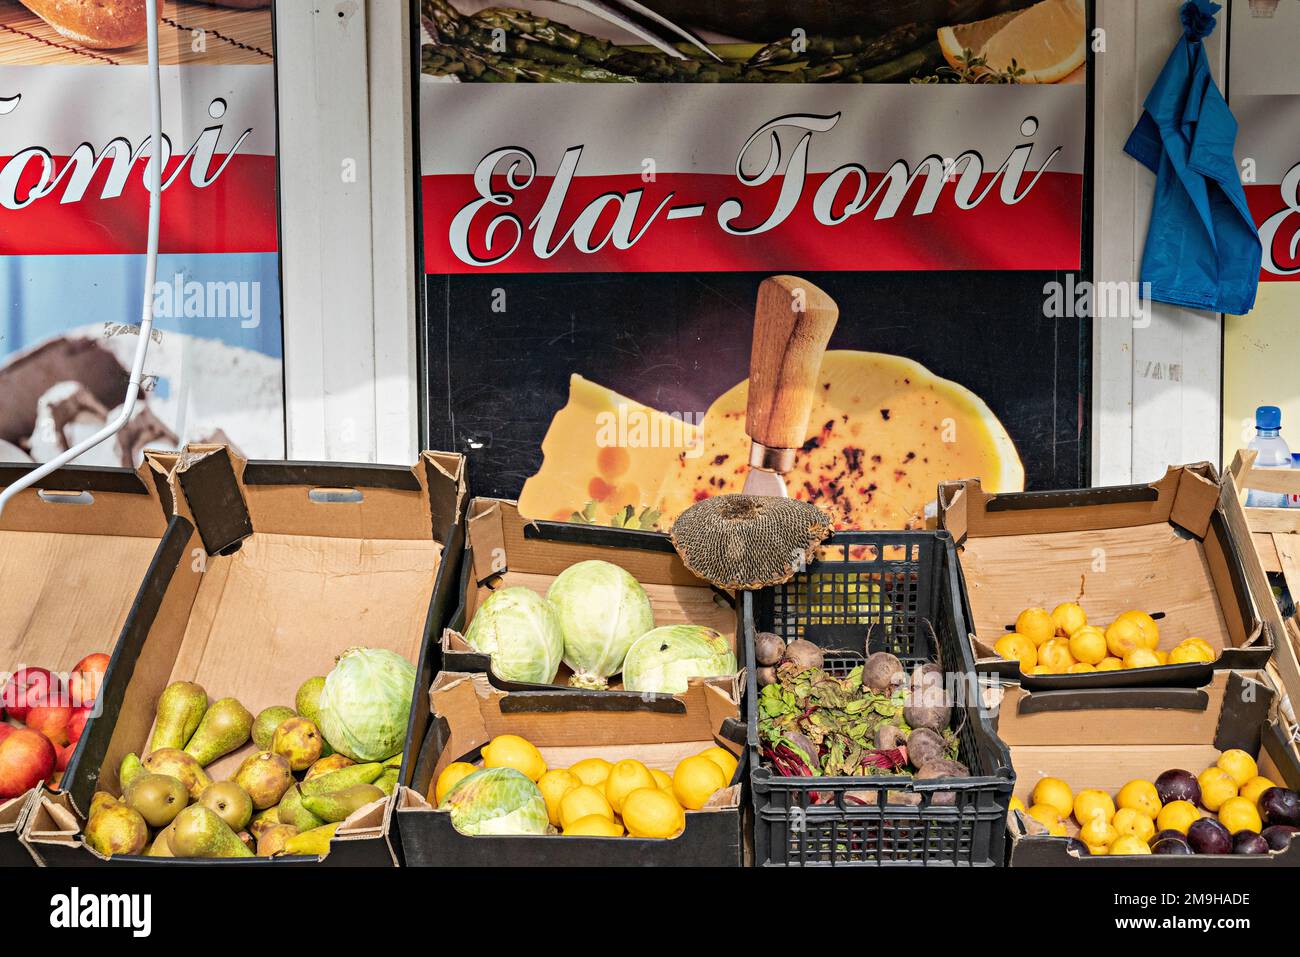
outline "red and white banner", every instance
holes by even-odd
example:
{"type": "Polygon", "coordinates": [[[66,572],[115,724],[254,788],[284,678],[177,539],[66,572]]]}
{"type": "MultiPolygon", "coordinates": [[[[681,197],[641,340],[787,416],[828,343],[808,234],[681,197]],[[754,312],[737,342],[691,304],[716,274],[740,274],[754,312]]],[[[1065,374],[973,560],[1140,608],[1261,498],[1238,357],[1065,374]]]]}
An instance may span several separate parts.
{"type": "Polygon", "coordinates": [[[1236,149],[1248,205],[1260,234],[1263,251],[1260,281],[1300,281],[1300,137],[1300,94],[1233,95],[1231,107],[1240,124],[1236,149]]]}
{"type": "Polygon", "coordinates": [[[870,86],[726,85],[461,84],[423,77],[421,88],[425,270],[432,274],[634,271],[1077,269],[1080,264],[1085,92],[1082,85],[1040,86],[899,84],[870,86]]]}
{"type": "MultiPolygon", "coordinates": [[[[145,108],[147,72],[143,67],[50,66],[0,68],[0,255],[134,254],[146,247],[148,201],[147,173],[153,153],[145,108]]],[[[259,253],[277,250],[275,191],[276,179],[273,66],[188,66],[163,68],[164,194],[160,244],[161,253],[259,253]]]]}

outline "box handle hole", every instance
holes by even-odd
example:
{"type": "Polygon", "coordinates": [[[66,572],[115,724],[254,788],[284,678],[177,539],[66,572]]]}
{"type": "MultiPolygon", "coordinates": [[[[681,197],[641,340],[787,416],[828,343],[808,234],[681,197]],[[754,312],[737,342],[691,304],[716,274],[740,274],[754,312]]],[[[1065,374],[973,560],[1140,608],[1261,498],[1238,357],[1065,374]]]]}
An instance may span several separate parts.
{"type": "Polygon", "coordinates": [[[93,495],[87,491],[76,492],[72,491],[39,490],[38,495],[41,500],[49,504],[64,505],[91,505],[94,501],[93,495]]]}

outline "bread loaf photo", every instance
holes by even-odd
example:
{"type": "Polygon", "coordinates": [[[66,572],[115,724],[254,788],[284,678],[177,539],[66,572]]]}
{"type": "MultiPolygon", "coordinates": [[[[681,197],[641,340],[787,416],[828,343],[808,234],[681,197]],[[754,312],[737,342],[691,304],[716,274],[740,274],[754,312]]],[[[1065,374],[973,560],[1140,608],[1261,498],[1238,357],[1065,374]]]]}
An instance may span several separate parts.
{"type": "MultiPolygon", "coordinates": [[[[41,18],[60,34],[76,44],[92,49],[124,49],[143,42],[146,36],[146,0],[20,0],[30,11],[41,18]]],[[[160,19],[164,14],[164,0],[159,0],[158,7],[160,19]]]]}

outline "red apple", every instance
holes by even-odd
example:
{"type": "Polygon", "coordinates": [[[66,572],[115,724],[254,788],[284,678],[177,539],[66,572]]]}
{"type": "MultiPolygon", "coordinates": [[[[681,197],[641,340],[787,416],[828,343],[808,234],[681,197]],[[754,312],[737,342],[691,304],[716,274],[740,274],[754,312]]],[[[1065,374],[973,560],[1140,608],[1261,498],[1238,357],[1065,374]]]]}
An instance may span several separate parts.
{"type": "Polygon", "coordinates": [[[23,668],[15,672],[0,694],[0,698],[10,717],[20,721],[26,721],[28,711],[33,707],[47,704],[52,695],[57,696],[60,686],[57,678],[48,669],[36,668],[23,668]]]}
{"type": "Polygon", "coordinates": [[[73,716],[73,710],[69,705],[47,705],[28,708],[26,719],[26,727],[44,734],[57,747],[65,747],[69,742],[69,724],[73,716]]]}
{"type": "Polygon", "coordinates": [[[105,674],[110,661],[110,656],[101,652],[85,656],[73,669],[70,680],[71,704],[76,707],[88,707],[94,704],[99,694],[105,674]]]}
{"type": "Polygon", "coordinates": [[[67,732],[69,741],[74,744],[79,741],[84,732],[85,727],[92,714],[92,708],[75,708],[67,725],[67,732]]]}
{"type": "Polygon", "coordinates": [[[59,773],[65,771],[72,756],[76,748],[76,743],[69,743],[67,746],[55,748],[56,756],[56,769],[59,773]]]}
{"type": "Polygon", "coordinates": [[[50,777],[56,766],[56,755],[54,747],[44,735],[29,729],[21,728],[15,730],[0,742],[0,800],[20,796],[50,777]]]}
{"type": "Polygon", "coordinates": [[[19,729],[15,726],[0,720],[0,744],[11,734],[15,731],[19,729]]]}

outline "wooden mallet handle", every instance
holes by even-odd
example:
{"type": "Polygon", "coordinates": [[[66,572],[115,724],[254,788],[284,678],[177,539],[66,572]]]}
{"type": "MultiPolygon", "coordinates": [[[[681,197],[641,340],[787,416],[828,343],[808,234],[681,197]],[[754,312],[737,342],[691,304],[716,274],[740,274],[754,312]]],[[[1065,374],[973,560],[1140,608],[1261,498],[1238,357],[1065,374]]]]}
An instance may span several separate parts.
{"type": "Polygon", "coordinates": [[[804,442],[820,367],[839,313],[836,303],[821,289],[798,277],[782,275],[763,280],[758,290],[747,409],[747,431],[751,439],[769,448],[797,448],[804,442]]]}

